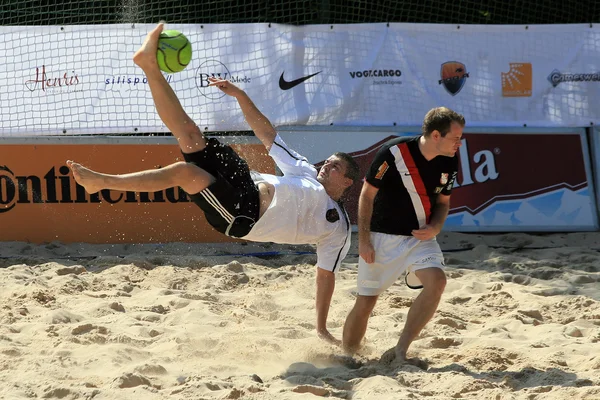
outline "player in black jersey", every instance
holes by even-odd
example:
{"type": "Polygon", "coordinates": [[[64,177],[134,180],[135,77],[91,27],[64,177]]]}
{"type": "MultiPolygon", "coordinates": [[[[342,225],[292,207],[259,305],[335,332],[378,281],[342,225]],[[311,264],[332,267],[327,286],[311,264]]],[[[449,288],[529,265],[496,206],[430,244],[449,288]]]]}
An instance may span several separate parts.
{"type": "Polygon", "coordinates": [[[359,296],[344,325],[343,338],[344,349],[351,354],[357,350],[366,331],[369,317],[376,303],[378,296],[395,282],[397,278],[406,272],[406,282],[411,288],[424,288],[410,308],[402,334],[394,350],[386,353],[386,358],[404,361],[409,346],[433,315],[437,307],[446,284],[443,257],[435,236],[441,231],[449,211],[450,195],[458,170],[458,158],[456,154],[460,146],[465,120],[463,116],[445,107],[431,109],[425,116],[421,135],[417,137],[399,137],[386,142],[377,153],[368,172],[360,195],[358,217],[359,239],[359,261],[358,286],[359,296]]]}

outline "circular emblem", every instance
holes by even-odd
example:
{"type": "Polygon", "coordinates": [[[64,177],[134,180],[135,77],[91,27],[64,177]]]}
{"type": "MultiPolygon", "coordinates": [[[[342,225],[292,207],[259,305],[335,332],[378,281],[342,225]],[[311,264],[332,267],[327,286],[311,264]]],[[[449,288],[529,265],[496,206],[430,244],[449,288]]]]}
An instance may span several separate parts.
{"type": "Polygon", "coordinates": [[[198,68],[195,75],[196,85],[201,94],[211,100],[217,100],[227,95],[215,87],[209,87],[210,82],[207,78],[212,77],[220,79],[230,79],[231,73],[225,65],[219,61],[214,59],[210,59],[203,62],[198,68]]]}

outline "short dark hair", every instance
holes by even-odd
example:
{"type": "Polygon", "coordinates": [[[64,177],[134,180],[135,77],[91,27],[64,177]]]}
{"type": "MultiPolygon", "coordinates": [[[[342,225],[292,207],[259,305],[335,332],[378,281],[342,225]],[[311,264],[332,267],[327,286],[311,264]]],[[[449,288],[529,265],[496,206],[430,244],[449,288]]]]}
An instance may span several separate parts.
{"type": "Polygon", "coordinates": [[[465,126],[465,119],[463,115],[445,107],[438,107],[432,109],[425,115],[422,127],[422,134],[425,136],[429,136],[435,130],[439,131],[442,137],[445,137],[450,130],[452,122],[455,122],[459,124],[463,127],[465,126]]]}
{"type": "Polygon", "coordinates": [[[350,178],[355,184],[359,180],[360,176],[360,169],[358,164],[351,155],[343,152],[337,152],[332,155],[345,161],[346,165],[346,170],[345,177],[350,178]]]}

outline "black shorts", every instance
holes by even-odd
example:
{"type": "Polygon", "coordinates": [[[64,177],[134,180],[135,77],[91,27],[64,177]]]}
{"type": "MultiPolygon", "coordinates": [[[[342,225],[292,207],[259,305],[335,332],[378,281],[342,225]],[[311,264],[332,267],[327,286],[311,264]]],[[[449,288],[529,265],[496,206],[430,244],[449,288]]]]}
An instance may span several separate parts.
{"type": "Polygon", "coordinates": [[[252,179],[248,165],[230,146],[224,145],[214,138],[207,138],[207,145],[205,149],[194,153],[182,153],[186,162],[193,164],[203,169],[212,175],[216,181],[201,192],[194,194],[188,194],[191,200],[202,209],[208,222],[218,231],[228,236],[239,238],[247,235],[253,227],[259,216],[259,192],[257,186],[252,179]]]}

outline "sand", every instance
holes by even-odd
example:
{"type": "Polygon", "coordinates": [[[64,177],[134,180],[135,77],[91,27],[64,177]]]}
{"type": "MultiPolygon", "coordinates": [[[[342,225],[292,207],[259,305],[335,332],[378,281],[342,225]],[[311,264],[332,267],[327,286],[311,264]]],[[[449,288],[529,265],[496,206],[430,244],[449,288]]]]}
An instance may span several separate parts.
{"type": "MultiPolygon", "coordinates": [[[[448,284],[437,312],[412,346],[408,355],[428,361],[427,370],[412,366],[380,363],[381,354],[396,344],[411,303],[419,291],[409,289],[400,281],[381,296],[369,323],[364,348],[353,358],[344,356],[340,349],[318,339],[315,332],[315,258],[313,246],[281,246],[265,244],[194,244],[100,245],[52,243],[37,245],[18,242],[0,242],[0,399],[313,399],[321,397],[348,399],[600,399],[600,233],[579,233],[538,235],[520,234],[488,235],[445,233],[438,237],[446,256],[448,284]]],[[[338,276],[329,321],[330,332],[340,338],[345,318],[354,302],[357,270],[357,250],[355,242],[338,276]]]]}

